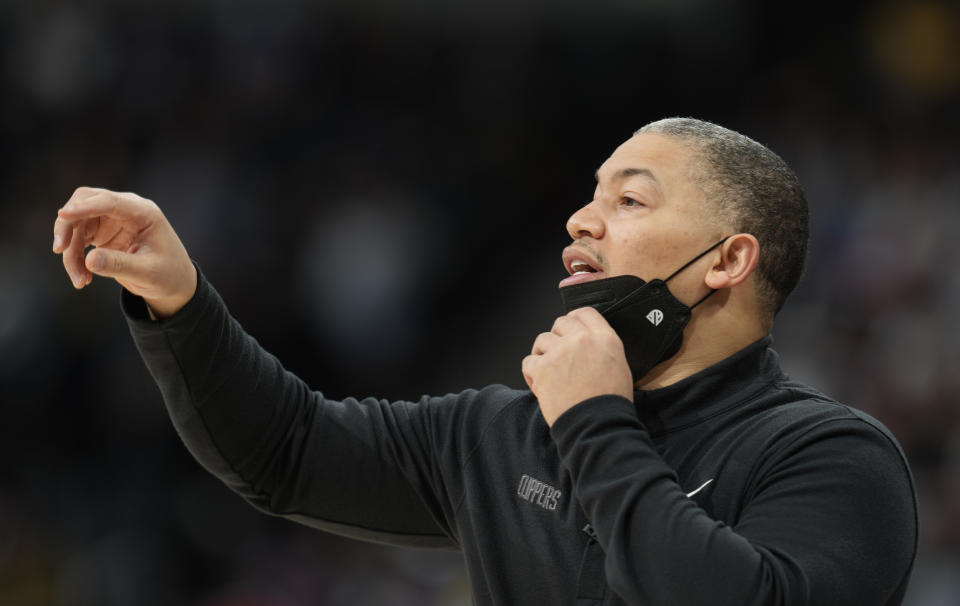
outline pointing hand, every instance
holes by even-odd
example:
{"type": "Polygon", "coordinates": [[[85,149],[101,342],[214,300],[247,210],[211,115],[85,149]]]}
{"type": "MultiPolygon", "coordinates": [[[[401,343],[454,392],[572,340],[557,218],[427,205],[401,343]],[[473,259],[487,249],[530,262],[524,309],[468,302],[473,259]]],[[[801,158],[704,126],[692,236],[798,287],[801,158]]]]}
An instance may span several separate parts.
{"type": "Polygon", "coordinates": [[[79,187],[60,211],[54,225],[53,253],[61,254],[64,266],[76,289],[82,289],[92,281],[94,274],[113,278],[131,292],[143,297],[156,317],[169,317],[192,299],[197,283],[196,270],[186,250],[160,209],[151,201],[132,193],[119,193],[97,188],[79,187]],[[93,249],[85,254],[85,249],[92,245],[93,249]]]}

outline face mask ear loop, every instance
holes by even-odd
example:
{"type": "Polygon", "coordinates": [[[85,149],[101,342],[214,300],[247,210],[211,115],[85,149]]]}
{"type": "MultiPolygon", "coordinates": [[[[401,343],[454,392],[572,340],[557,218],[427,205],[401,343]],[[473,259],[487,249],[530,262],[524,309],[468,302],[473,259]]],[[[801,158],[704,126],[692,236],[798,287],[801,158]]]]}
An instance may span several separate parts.
{"type": "Polygon", "coordinates": [[[717,292],[717,289],[711,289],[711,291],[705,295],[700,299],[689,307],[691,311],[706,300],[706,299],[717,292]]]}
{"type": "MultiPolygon", "coordinates": [[[[664,280],[665,283],[690,266],[701,258],[726,241],[729,237],[729,235],[714,244],[695,257],[679,269],[672,273],[669,277],[664,280]]],[[[688,308],[692,310],[712,295],[716,293],[717,289],[710,289],[712,290],[688,308]]]]}
{"type": "Polygon", "coordinates": [[[690,266],[701,258],[726,241],[730,237],[728,236],[712,245],[701,253],[696,256],[664,280],[665,283],[670,281],[674,277],[690,266]]]}

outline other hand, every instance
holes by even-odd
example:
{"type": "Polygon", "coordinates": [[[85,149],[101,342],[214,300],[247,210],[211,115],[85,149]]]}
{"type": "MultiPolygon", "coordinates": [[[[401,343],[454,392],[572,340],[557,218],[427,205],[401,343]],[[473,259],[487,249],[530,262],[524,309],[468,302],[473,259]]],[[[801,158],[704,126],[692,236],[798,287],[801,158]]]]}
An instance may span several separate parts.
{"type": "Polygon", "coordinates": [[[523,359],[522,368],[524,378],[538,400],[544,418],[549,426],[562,414],[577,404],[594,396],[614,394],[633,400],[632,376],[627,363],[622,342],[600,313],[591,307],[583,307],[557,319],[550,332],[541,333],[534,342],[531,353],[523,359]]]}
{"type": "Polygon", "coordinates": [[[196,289],[197,279],[196,270],[184,246],[159,208],[151,201],[132,193],[119,193],[97,188],[79,187],[59,211],[54,226],[53,253],[62,254],[63,265],[75,288],[82,289],[91,282],[94,274],[113,278],[131,292],[144,298],[154,315],[161,318],[171,316],[191,299],[196,289]],[[85,254],[85,249],[92,244],[94,248],[85,254]]]}

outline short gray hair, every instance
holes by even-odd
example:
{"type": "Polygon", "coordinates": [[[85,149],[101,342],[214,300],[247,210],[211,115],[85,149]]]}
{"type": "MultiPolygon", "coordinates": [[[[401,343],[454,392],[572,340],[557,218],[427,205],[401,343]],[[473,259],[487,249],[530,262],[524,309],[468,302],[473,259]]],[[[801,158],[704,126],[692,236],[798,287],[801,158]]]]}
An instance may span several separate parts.
{"type": "Polygon", "coordinates": [[[699,182],[709,203],[714,204],[720,218],[731,223],[737,231],[754,235],[760,243],[757,289],[761,304],[771,319],[780,309],[801,278],[806,262],[809,233],[808,205],[805,194],[794,171],[775,153],[763,145],[739,133],[712,123],[692,118],[669,118],[648,123],[634,134],[653,133],[677,138],[690,147],[699,157],[700,162],[694,162],[692,177],[699,182]]]}

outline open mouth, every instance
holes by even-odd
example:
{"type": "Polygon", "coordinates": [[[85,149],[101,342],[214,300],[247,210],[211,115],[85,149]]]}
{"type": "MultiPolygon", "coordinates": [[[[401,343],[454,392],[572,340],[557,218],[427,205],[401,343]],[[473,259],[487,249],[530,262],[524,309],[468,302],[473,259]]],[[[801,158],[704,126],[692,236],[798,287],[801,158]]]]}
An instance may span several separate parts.
{"type": "Polygon", "coordinates": [[[595,273],[599,271],[598,269],[592,266],[586,262],[579,260],[575,260],[570,264],[571,275],[575,276],[577,275],[589,273],[595,273]]]}
{"type": "Polygon", "coordinates": [[[565,266],[570,276],[562,280],[559,285],[561,287],[597,279],[603,276],[603,271],[599,264],[581,251],[569,248],[564,251],[564,260],[565,266]]]}

